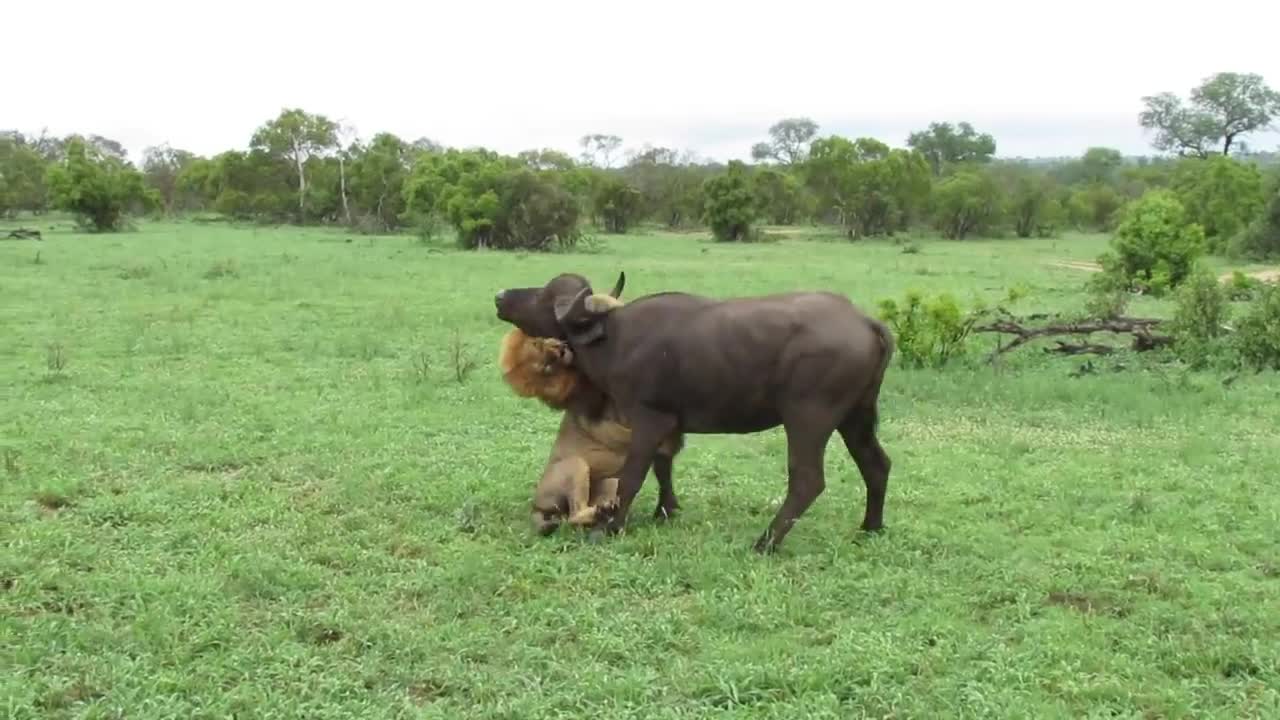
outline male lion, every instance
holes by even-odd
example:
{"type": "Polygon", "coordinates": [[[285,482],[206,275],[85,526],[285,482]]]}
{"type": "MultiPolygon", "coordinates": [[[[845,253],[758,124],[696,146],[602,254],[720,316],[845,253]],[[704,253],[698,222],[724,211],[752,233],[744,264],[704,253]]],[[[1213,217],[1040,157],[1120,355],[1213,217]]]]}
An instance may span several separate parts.
{"type": "MultiPolygon", "coordinates": [[[[631,431],[612,402],[572,367],[573,354],[568,343],[552,338],[531,337],[514,327],[502,340],[498,362],[504,379],[519,396],[537,398],[551,408],[565,411],[559,430],[533,498],[531,519],[535,532],[544,536],[555,531],[563,518],[574,527],[591,525],[616,506],[617,475],[623,465],[631,438],[631,431]]],[[[665,461],[666,474],[657,471],[660,487],[659,518],[672,514],[678,507],[670,482],[670,462],[683,447],[682,436],[677,432],[668,437],[660,446],[658,453],[665,461]]],[[[609,295],[599,294],[595,299],[601,307],[616,307],[622,302],[609,295]]]]}

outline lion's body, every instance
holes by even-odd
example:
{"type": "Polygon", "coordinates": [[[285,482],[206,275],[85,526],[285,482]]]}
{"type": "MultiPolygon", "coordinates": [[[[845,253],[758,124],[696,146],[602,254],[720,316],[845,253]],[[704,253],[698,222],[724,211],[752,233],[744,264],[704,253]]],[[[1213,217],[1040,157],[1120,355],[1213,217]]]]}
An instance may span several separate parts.
{"type": "MultiPolygon", "coordinates": [[[[563,411],[563,417],[543,473],[535,491],[533,521],[537,530],[545,534],[556,529],[560,516],[575,525],[593,525],[600,510],[612,506],[616,498],[617,476],[623,465],[631,438],[631,430],[612,403],[602,397],[579,403],[593,390],[572,365],[572,354],[566,343],[555,339],[530,337],[514,327],[502,340],[498,363],[505,381],[519,396],[539,399],[550,408],[563,411]]],[[[673,457],[681,448],[680,437],[674,436],[664,441],[658,452],[673,457]]]]}

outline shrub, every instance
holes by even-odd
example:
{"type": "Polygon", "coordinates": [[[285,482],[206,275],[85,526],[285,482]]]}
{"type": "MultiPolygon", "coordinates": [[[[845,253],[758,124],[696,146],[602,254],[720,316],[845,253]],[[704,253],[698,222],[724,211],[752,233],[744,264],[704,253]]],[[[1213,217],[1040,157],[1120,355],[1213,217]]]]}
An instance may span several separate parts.
{"type": "Polygon", "coordinates": [[[1118,272],[1112,271],[1094,273],[1086,283],[1087,297],[1085,304],[1085,311],[1089,316],[1106,319],[1122,316],[1127,308],[1130,294],[1118,272]]]}
{"type": "Polygon", "coordinates": [[[745,165],[739,161],[731,161],[726,173],[706,180],[704,184],[705,192],[704,214],[715,239],[721,241],[746,241],[752,238],[752,226],[758,216],[758,209],[751,179],[745,165]]]}
{"type": "Polygon", "coordinates": [[[802,170],[806,183],[814,194],[815,208],[823,214],[837,219],[850,239],[866,236],[887,235],[906,229],[919,210],[926,207],[931,185],[931,174],[928,162],[920,152],[915,150],[892,149],[881,141],[866,137],[851,141],[838,135],[814,140],[802,170]]]}
{"type": "Polygon", "coordinates": [[[609,177],[602,180],[596,189],[593,200],[596,215],[602,219],[606,232],[623,234],[640,219],[643,211],[643,197],[640,191],[623,181],[613,177],[609,177]]]}
{"type": "Polygon", "coordinates": [[[1280,257],[1280,179],[1277,179],[1273,184],[1261,216],[1253,220],[1233,241],[1230,250],[1232,255],[1263,261],[1280,257]]]}
{"type": "Polygon", "coordinates": [[[156,205],[157,195],[146,188],[142,174],[126,162],[107,155],[80,139],[75,137],[67,144],[65,157],[60,163],[49,166],[47,173],[47,182],[55,207],[73,213],[80,224],[99,232],[117,231],[123,226],[126,214],[133,210],[150,208],[156,205]]]}
{"type": "Polygon", "coordinates": [[[1126,206],[1111,242],[1112,250],[1099,258],[1105,277],[1099,283],[1115,283],[1125,288],[1159,295],[1180,285],[1190,272],[1194,263],[1205,252],[1205,239],[1201,226],[1189,220],[1185,209],[1171,192],[1164,190],[1153,190],[1126,206]]]}
{"type": "Polygon", "coordinates": [[[554,245],[571,246],[578,240],[577,227],[579,215],[579,205],[573,196],[545,172],[518,169],[511,171],[503,177],[492,224],[494,247],[507,249],[548,250],[554,245]]]}
{"type": "Polygon", "coordinates": [[[758,206],[771,223],[778,225],[790,225],[798,221],[805,212],[806,199],[804,195],[804,187],[794,175],[771,168],[766,167],[755,171],[753,179],[758,206]]]}
{"type": "Polygon", "coordinates": [[[1066,209],[1072,223],[1077,227],[1103,231],[1112,230],[1117,215],[1123,204],[1123,197],[1111,186],[1099,182],[1095,182],[1083,188],[1073,191],[1066,201],[1066,209]]]}
{"type": "Polygon", "coordinates": [[[1226,289],[1227,298],[1231,301],[1247,301],[1253,298],[1255,294],[1263,284],[1260,280],[1249,276],[1236,269],[1232,274],[1226,289]]]}
{"type": "Polygon", "coordinates": [[[1015,234],[1021,238],[1054,236],[1062,222],[1063,208],[1055,196],[1053,181],[1049,176],[1023,173],[1015,178],[1009,191],[1009,213],[1011,217],[1015,234]]]}
{"type": "Polygon", "coordinates": [[[1215,252],[1225,252],[1228,243],[1260,212],[1264,203],[1262,175],[1255,164],[1242,162],[1226,156],[1219,155],[1208,158],[1188,158],[1180,161],[1173,176],[1172,189],[1187,211],[1189,218],[1202,226],[1211,250],[1215,252]]]}
{"type": "Polygon", "coordinates": [[[965,344],[978,317],[978,313],[963,313],[953,297],[945,292],[926,302],[922,294],[916,291],[909,291],[902,306],[892,299],[881,300],[878,306],[881,319],[890,325],[896,339],[898,356],[902,365],[919,368],[928,366],[941,367],[964,352],[965,344]]]}
{"type": "Polygon", "coordinates": [[[1257,370],[1271,369],[1280,371],[1280,285],[1268,284],[1261,287],[1257,295],[1249,304],[1244,314],[1236,324],[1235,341],[1236,351],[1245,365],[1257,370]]]}
{"type": "Polygon", "coordinates": [[[1177,292],[1175,313],[1171,326],[1176,354],[1185,361],[1196,367],[1203,367],[1223,347],[1220,341],[1227,331],[1225,327],[1229,314],[1227,294],[1212,272],[1202,266],[1197,266],[1177,292]]]}
{"type": "Polygon", "coordinates": [[[1003,200],[1000,187],[988,173],[963,169],[940,183],[935,190],[933,201],[934,209],[934,223],[943,236],[949,239],[963,239],[971,234],[980,234],[988,232],[999,222],[1003,211],[1003,200]]]}

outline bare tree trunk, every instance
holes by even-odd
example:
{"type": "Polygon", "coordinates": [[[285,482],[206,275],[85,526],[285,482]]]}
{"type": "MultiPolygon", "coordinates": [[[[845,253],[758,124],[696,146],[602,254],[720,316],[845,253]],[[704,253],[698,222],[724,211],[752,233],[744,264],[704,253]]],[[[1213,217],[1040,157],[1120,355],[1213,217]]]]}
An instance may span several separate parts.
{"type": "Polygon", "coordinates": [[[351,224],[351,215],[348,203],[345,180],[345,166],[343,154],[340,152],[338,156],[340,172],[340,194],[346,223],[349,227],[351,224]]]}
{"type": "Polygon", "coordinates": [[[303,158],[301,149],[296,139],[293,142],[294,158],[299,178],[299,222],[303,222],[305,218],[305,199],[306,187],[303,158]]]}

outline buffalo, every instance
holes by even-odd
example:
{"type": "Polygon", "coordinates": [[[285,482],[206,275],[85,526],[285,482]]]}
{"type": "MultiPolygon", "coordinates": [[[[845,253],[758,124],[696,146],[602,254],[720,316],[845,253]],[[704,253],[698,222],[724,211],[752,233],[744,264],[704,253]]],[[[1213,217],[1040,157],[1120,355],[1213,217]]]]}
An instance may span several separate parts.
{"type": "MultiPolygon", "coordinates": [[[[618,308],[593,300],[591,284],[581,275],[564,272],[543,286],[504,289],[495,295],[496,316],[531,336],[565,339],[573,350],[573,362],[588,380],[611,399],[633,432],[620,473],[617,510],[604,521],[604,531],[614,534],[625,526],[630,506],[654,461],[661,442],[688,433],[754,433],[782,425],[788,443],[788,487],[785,499],[770,524],[753,544],[756,552],[773,552],[825,487],[824,452],[831,435],[838,432],[864,480],[866,491],[863,531],[878,531],[883,525],[883,508],[891,463],[877,436],[879,393],[896,344],[889,329],[841,295],[825,291],[793,292],[720,300],[684,292],[661,292],[637,298],[618,308]]],[[[619,296],[627,278],[621,272],[611,296],[619,296]]]]}
{"type": "MultiPolygon", "coordinates": [[[[531,517],[534,531],[542,535],[553,533],[564,519],[572,526],[594,525],[600,515],[615,510],[619,471],[624,463],[631,435],[630,428],[620,421],[614,404],[596,388],[584,379],[578,369],[572,366],[572,350],[560,339],[531,337],[513,327],[501,341],[498,364],[505,382],[518,396],[536,398],[549,408],[563,411],[561,423],[533,497],[531,517]]],[[[679,506],[670,487],[670,475],[659,473],[662,485],[655,517],[665,519],[679,506]]],[[[675,437],[659,446],[656,464],[672,459],[681,449],[675,437]]],[[[620,305],[622,301],[607,295],[596,295],[596,301],[620,305]]]]}

